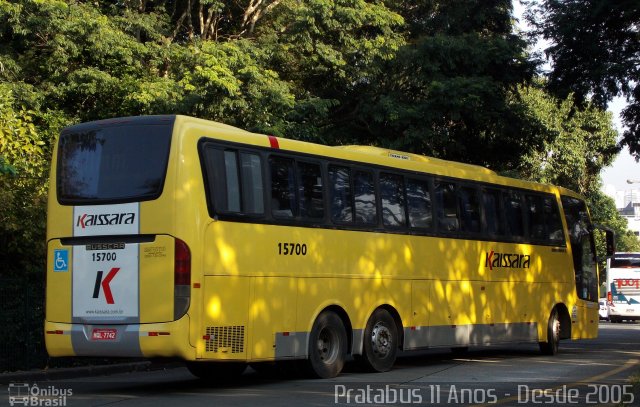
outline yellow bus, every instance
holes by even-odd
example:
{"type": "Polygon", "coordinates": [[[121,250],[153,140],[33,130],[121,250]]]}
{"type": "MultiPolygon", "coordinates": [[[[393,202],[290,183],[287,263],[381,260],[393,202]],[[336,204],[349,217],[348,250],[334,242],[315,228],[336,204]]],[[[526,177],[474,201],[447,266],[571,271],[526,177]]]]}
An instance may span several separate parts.
{"type": "Polygon", "coordinates": [[[503,177],[485,168],[368,146],[331,147],[253,133],[210,121],[176,115],[120,118],[80,124],[63,129],[53,155],[48,208],[47,240],[48,252],[45,335],[50,356],[179,357],[197,377],[218,377],[241,373],[249,363],[301,360],[312,375],[323,378],[337,376],[350,355],[372,371],[387,371],[393,367],[398,351],[443,347],[461,350],[469,346],[523,342],[539,343],[543,353],[556,354],[560,339],[596,338],[598,325],[598,275],[591,224],[584,198],[566,189],[503,177]]]}

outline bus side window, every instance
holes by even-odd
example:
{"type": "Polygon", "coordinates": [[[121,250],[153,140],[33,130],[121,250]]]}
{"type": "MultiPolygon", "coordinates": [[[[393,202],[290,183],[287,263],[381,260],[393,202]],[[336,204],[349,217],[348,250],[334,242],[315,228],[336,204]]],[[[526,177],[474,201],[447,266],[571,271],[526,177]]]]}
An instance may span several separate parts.
{"type": "Polygon", "coordinates": [[[462,221],[462,225],[461,230],[466,232],[477,233],[481,232],[480,202],[479,201],[477,188],[468,187],[460,187],[457,194],[458,198],[459,211],[462,221]]]}
{"type": "Polygon", "coordinates": [[[507,222],[508,232],[511,237],[518,238],[524,237],[524,227],[522,205],[522,196],[520,192],[514,191],[509,191],[503,195],[504,201],[504,206],[506,222],[507,222]]]}
{"type": "Polygon", "coordinates": [[[330,187],[331,217],[334,222],[341,223],[353,222],[353,214],[352,197],[350,179],[350,170],[348,167],[336,166],[329,166],[329,177],[330,187]]]}
{"type": "Polygon", "coordinates": [[[410,228],[432,229],[432,208],[429,184],[426,180],[408,179],[406,188],[407,194],[407,203],[410,228]]]}
{"type": "Polygon", "coordinates": [[[299,187],[300,207],[300,213],[302,218],[312,220],[319,220],[324,218],[323,184],[322,179],[321,169],[318,164],[302,162],[298,162],[298,171],[300,183],[299,187]]]}
{"type": "Polygon", "coordinates": [[[241,168],[242,202],[242,209],[244,213],[251,214],[264,214],[264,193],[262,171],[262,161],[260,156],[256,154],[243,152],[240,154],[241,168]]]}
{"type": "Polygon", "coordinates": [[[544,208],[545,220],[547,231],[547,239],[550,243],[562,245],[565,245],[565,238],[558,205],[555,197],[545,197],[543,202],[544,208]]]}
{"type": "Polygon", "coordinates": [[[280,157],[270,157],[269,161],[271,170],[271,201],[272,205],[271,210],[274,217],[279,218],[294,218],[297,214],[294,164],[293,160],[280,157]]]}
{"type": "Polygon", "coordinates": [[[393,174],[381,173],[379,182],[382,207],[382,213],[383,225],[389,227],[402,227],[406,226],[405,205],[403,176],[393,174]]]}
{"type": "Polygon", "coordinates": [[[354,182],[355,221],[359,224],[377,224],[377,218],[375,187],[373,173],[366,171],[355,171],[354,182]]]}
{"type": "Polygon", "coordinates": [[[434,187],[434,194],[437,211],[438,230],[446,232],[455,232],[459,230],[460,226],[457,210],[457,202],[455,188],[455,183],[436,181],[434,187]]]}
{"type": "Polygon", "coordinates": [[[226,150],[224,153],[225,175],[226,185],[226,194],[227,198],[225,210],[232,212],[241,212],[240,197],[240,184],[237,157],[237,152],[226,150]]]}
{"type": "Polygon", "coordinates": [[[501,198],[501,193],[499,190],[489,189],[483,190],[483,205],[485,217],[487,234],[491,236],[502,236],[505,234],[504,229],[504,224],[501,215],[502,211],[500,207],[501,198]]]}
{"type": "Polygon", "coordinates": [[[542,197],[537,195],[527,195],[526,197],[528,216],[530,238],[535,241],[539,241],[544,240],[546,236],[544,216],[542,201],[542,197]]]}
{"type": "Polygon", "coordinates": [[[262,160],[259,154],[231,149],[223,149],[210,146],[205,146],[203,150],[203,156],[207,181],[207,198],[215,203],[215,210],[219,213],[259,215],[264,214],[264,194],[262,160]]]}

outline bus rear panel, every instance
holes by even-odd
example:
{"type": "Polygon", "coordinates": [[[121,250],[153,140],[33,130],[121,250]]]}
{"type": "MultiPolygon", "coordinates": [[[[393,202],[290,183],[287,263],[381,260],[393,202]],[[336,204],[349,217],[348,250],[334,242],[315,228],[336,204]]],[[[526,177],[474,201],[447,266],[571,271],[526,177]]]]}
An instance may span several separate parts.
{"type": "Polygon", "coordinates": [[[48,257],[45,336],[48,353],[53,356],[113,356],[126,357],[191,355],[183,344],[188,342],[189,323],[186,315],[190,299],[190,248],[176,236],[171,220],[173,216],[172,199],[158,199],[161,195],[171,194],[171,188],[166,188],[174,177],[168,175],[172,143],[173,117],[150,117],[101,121],[69,127],[62,132],[56,151],[56,165],[52,168],[50,204],[48,216],[48,257]]]}
{"type": "Polygon", "coordinates": [[[607,260],[607,294],[608,316],[612,322],[621,322],[625,320],[631,321],[640,319],[640,253],[616,253],[613,257],[607,260]]]}

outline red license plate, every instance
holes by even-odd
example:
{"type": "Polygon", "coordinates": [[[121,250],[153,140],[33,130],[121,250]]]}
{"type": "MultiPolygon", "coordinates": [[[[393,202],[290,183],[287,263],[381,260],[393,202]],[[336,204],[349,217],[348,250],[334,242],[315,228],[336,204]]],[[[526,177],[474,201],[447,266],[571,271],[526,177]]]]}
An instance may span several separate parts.
{"type": "Polygon", "coordinates": [[[92,340],[96,341],[99,340],[105,340],[107,341],[116,339],[117,331],[116,329],[107,329],[102,328],[98,329],[93,329],[92,334],[92,340]]]}

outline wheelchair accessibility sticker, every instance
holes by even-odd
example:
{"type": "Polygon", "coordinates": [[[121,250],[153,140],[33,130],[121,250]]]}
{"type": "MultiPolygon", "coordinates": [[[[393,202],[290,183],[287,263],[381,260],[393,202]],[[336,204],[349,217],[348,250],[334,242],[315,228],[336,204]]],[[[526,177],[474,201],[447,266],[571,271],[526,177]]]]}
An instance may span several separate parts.
{"type": "Polygon", "coordinates": [[[68,265],[69,253],[67,249],[54,249],[54,272],[68,272],[68,265]]]}

